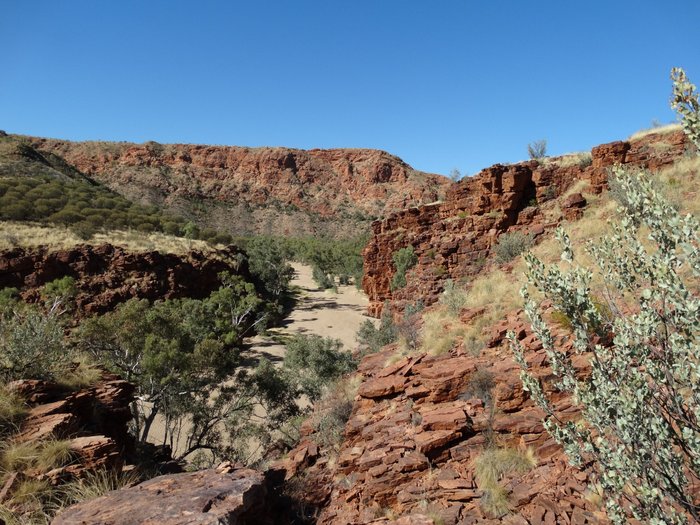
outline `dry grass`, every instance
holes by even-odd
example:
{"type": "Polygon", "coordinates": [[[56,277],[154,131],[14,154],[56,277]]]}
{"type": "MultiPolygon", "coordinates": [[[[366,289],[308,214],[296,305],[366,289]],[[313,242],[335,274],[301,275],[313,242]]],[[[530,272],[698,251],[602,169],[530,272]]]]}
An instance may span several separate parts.
{"type": "Polygon", "coordinates": [[[191,250],[198,250],[206,252],[212,251],[214,247],[205,241],[188,239],[168,235],[161,233],[145,233],[133,231],[113,231],[95,234],[90,240],[86,241],[80,238],[69,229],[63,226],[50,226],[10,221],[0,221],[0,249],[8,249],[19,246],[26,247],[47,246],[52,249],[64,249],[72,247],[78,244],[87,244],[96,245],[108,243],[128,249],[135,252],[158,251],[165,253],[183,254],[191,250]]]}
{"type": "Polygon", "coordinates": [[[101,496],[109,492],[134,485],[139,481],[139,477],[134,472],[126,473],[117,472],[112,470],[98,470],[100,471],[91,472],[79,479],[65,485],[61,488],[60,495],[62,506],[67,506],[77,502],[81,502],[93,499],[101,496]]]}
{"type": "Polygon", "coordinates": [[[577,152],[573,153],[570,153],[555,157],[546,157],[543,162],[545,166],[550,165],[554,165],[560,168],[565,168],[573,166],[577,166],[584,167],[591,164],[592,160],[592,156],[590,152],[577,152]]]}
{"type": "Polygon", "coordinates": [[[672,124],[664,125],[641,130],[631,135],[628,140],[632,141],[637,140],[649,135],[654,134],[665,134],[680,130],[682,125],[675,123],[672,124]]]}
{"type": "Polygon", "coordinates": [[[684,213],[690,213],[696,216],[700,216],[700,156],[684,157],[672,165],[660,171],[658,178],[661,183],[661,188],[668,200],[673,204],[677,205],[680,210],[684,213]]]}
{"type": "Polygon", "coordinates": [[[474,461],[474,470],[477,484],[482,493],[481,506],[486,513],[494,517],[502,517],[510,511],[510,504],[507,491],[500,483],[502,477],[507,474],[524,474],[536,466],[537,461],[532,450],[528,449],[524,451],[511,448],[490,448],[483,451],[474,461]]]}
{"type": "Polygon", "coordinates": [[[59,384],[66,387],[71,390],[76,390],[96,384],[102,376],[103,370],[94,363],[87,357],[81,355],[77,355],[70,367],[60,373],[56,380],[59,384]]]}
{"type": "Polygon", "coordinates": [[[69,441],[61,440],[50,440],[52,441],[19,443],[12,441],[6,442],[0,454],[0,469],[5,472],[21,471],[29,469],[33,469],[43,473],[70,464],[72,457],[69,441]]]}
{"type": "Polygon", "coordinates": [[[25,401],[19,396],[13,392],[9,391],[5,385],[0,385],[0,430],[4,430],[17,424],[26,413],[27,411],[27,407],[25,401]]]}
{"type": "Polygon", "coordinates": [[[433,356],[441,355],[450,351],[459,338],[463,338],[466,332],[467,327],[459,321],[455,314],[451,312],[447,306],[442,306],[428,313],[423,317],[424,322],[422,332],[420,351],[433,356]]]}

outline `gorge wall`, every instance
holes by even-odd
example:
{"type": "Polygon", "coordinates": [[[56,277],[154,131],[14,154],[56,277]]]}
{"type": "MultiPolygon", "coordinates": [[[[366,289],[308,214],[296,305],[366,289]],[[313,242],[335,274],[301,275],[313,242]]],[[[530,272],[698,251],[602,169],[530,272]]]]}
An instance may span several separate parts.
{"type": "Polygon", "coordinates": [[[444,201],[410,208],[392,214],[372,224],[372,236],[363,253],[365,266],[363,288],[370,298],[369,314],[379,316],[385,301],[392,301],[400,310],[404,304],[420,300],[426,305],[436,301],[447,279],[459,280],[475,275],[492,256],[492,249],[499,236],[505,232],[522,231],[536,238],[566,219],[576,218],[585,202],[578,194],[556,203],[562,208],[559,216],[546,216],[541,205],[563,195],[578,180],[588,180],[595,191],[601,191],[605,186],[609,168],[616,164],[655,169],[668,165],[683,155],[688,145],[685,136],[681,130],[661,135],[652,133],[634,141],[618,141],[598,146],[591,150],[590,156],[562,157],[504,165],[498,164],[483,170],[477,175],[463,179],[449,188],[444,201]],[[395,269],[392,257],[397,250],[411,245],[419,261],[407,274],[407,286],[392,292],[390,285],[395,269]]]}
{"type": "Polygon", "coordinates": [[[305,150],[273,147],[257,148],[177,144],[163,145],[153,142],[142,144],[99,142],[75,142],[41,138],[23,137],[37,151],[63,160],[84,174],[101,182],[132,200],[161,205],[207,226],[236,235],[256,233],[282,235],[327,234],[346,237],[364,233],[372,219],[407,207],[435,201],[443,195],[450,182],[447,178],[415,170],[397,157],[380,150],[362,149],[321,149],[305,150]]]}
{"type": "Polygon", "coordinates": [[[197,299],[203,299],[220,287],[218,273],[225,272],[240,275],[247,280],[251,279],[245,260],[237,257],[238,250],[234,247],[210,254],[194,251],[182,256],[157,252],[133,253],[122,248],[104,244],[99,246],[79,245],[69,249],[53,251],[45,247],[33,249],[22,248],[0,251],[0,289],[7,287],[17,288],[25,301],[36,302],[41,300],[41,288],[47,283],[66,276],[72,277],[76,280],[77,295],[74,299],[79,315],[101,314],[111,310],[117,305],[132,298],[153,300],[189,297],[197,299]]]}

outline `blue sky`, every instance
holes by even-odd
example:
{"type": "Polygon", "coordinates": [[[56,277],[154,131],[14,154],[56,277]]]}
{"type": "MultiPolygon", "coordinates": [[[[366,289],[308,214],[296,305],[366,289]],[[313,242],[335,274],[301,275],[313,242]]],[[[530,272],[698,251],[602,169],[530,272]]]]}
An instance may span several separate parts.
{"type": "Polygon", "coordinates": [[[657,120],[666,123],[675,119],[668,106],[671,66],[682,65],[693,82],[700,85],[700,4],[699,0],[653,1],[490,1],[446,0],[190,1],[35,1],[5,0],[0,21],[0,128],[9,132],[73,139],[179,142],[256,146],[271,145],[305,148],[362,147],[385,149],[423,170],[447,174],[454,167],[469,175],[495,162],[510,162],[526,158],[526,143],[545,138],[551,155],[586,149],[599,143],[624,138],[657,120]]]}

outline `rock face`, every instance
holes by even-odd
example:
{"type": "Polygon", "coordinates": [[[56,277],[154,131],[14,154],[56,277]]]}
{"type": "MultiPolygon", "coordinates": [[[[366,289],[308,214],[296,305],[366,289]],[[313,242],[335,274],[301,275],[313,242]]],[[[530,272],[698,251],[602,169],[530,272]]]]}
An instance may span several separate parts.
{"type": "Polygon", "coordinates": [[[182,256],[157,252],[133,253],[111,245],[79,245],[67,250],[51,251],[43,248],[33,249],[17,248],[0,252],[0,288],[14,287],[19,289],[24,299],[30,301],[40,301],[39,288],[48,282],[66,276],[74,277],[78,288],[76,303],[79,312],[85,315],[106,312],[118,304],[132,298],[143,298],[151,300],[185,297],[204,298],[220,286],[218,273],[225,271],[248,278],[247,265],[237,262],[238,251],[232,247],[213,256],[194,251],[182,256]]]}
{"type": "Polygon", "coordinates": [[[443,202],[405,209],[372,224],[372,236],[364,251],[365,271],[362,285],[370,300],[369,313],[378,317],[385,301],[393,301],[397,306],[420,299],[426,304],[434,303],[447,279],[459,280],[476,274],[489,258],[499,236],[505,232],[520,231],[537,237],[564,219],[572,220],[579,218],[586,203],[582,196],[571,195],[561,205],[563,214],[557,217],[545,214],[548,202],[562,195],[578,180],[588,180],[595,191],[601,191],[606,185],[608,169],[616,164],[657,169],[670,164],[685,153],[687,142],[682,130],[661,135],[652,134],[632,142],[615,142],[593,148],[590,158],[583,157],[573,163],[565,157],[547,160],[543,162],[531,161],[510,165],[495,165],[450,187],[443,202]],[[392,293],[390,283],[395,271],[392,257],[395,252],[409,245],[413,247],[419,263],[407,273],[407,286],[392,293]]]}
{"type": "Polygon", "coordinates": [[[148,524],[157,525],[272,525],[288,523],[285,518],[277,513],[272,501],[270,484],[263,474],[253,470],[242,469],[212,469],[157,477],[131,488],[115,491],[96,499],[70,507],[55,518],[51,525],[144,525],[148,524]]]}
{"type": "Polygon", "coordinates": [[[135,447],[126,425],[132,418],[130,406],[134,399],[134,386],[114,375],[103,372],[102,378],[93,386],[72,393],[54,383],[38,380],[16,381],[8,385],[9,389],[24,398],[30,407],[28,414],[13,439],[18,442],[44,441],[54,439],[65,439],[70,441],[70,448],[77,459],[69,465],[49,472],[46,477],[53,485],[75,477],[79,477],[86,471],[105,468],[119,470],[135,447]]]}
{"type": "MultiPolygon", "coordinates": [[[[523,391],[519,376],[520,369],[502,336],[508,330],[515,330],[527,350],[526,358],[534,373],[543,380],[545,389],[555,401],[559,417],[565,421],[575,419],[578,412],[567,399],[556,393],[544,352],[517,312],[512,314],[494,329],[489,349],[477,358],[456,347],[450,353],[436,357],[422,354],[387,363],[395,348],[389,347],[380,353],[364,357],[359,370],[362,380],[337,458],[333,463],[315,446],[313,433],[307,431],[307,435],[282,463],[290,476],[298,474],[309,483],[309,498],[324,501],[318,523],[337,525],[346,524],[395,523],[381,516],[403,516],[397,523],[443,523],[447,525],[481,523],[520,523],[524,524],[565,523],[605,523],[605,516],[593,498],[588,497],[589,474],[569,468],[563,452],[542,426],[543,414],[523,391]],[[477,484],[474,461],[484,451],[489,434],[497,445],[530,453],[534,460],[533,468],[525,474],[506,474],[501,480],[513,513],[506,516],[493,516],[483,509],[484,488],[477,484]],[[476,373],[491,372],[494,382],[492,392],[495,403],[494,415],[482,399],[486,395],[474,386],[476,373]],[[316,477],[330,482],[321,493],[313,493],[316,477]]],[[[573,361],[581,373],[586,373],[586,360],[573,361]]]]}
{"type": "Polygon", "coordinates": [[[31,145],[43,154],[55,155],[89,176],[134,200],[160,204],[199,218],[200,222],[235,235],[245,233],[304,234],[318,231],[346,236],[364,232],[371,219],[408,206],[435,201],[451,183],[447,178],[417,171],[398,158],[380,150],[360,149],[303,150],[284,148],[253,148],[175,144],[83,143],[28,137],[31,145]]]}

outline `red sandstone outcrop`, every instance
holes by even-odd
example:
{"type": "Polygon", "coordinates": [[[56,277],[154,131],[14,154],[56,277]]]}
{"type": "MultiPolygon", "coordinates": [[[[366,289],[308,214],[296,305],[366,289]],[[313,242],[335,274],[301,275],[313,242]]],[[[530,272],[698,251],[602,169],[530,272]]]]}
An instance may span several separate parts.
{"type": "MultiPolygon", "coordinates": [[[[561,449],[547,433],[542,424],[543,414],[523,391],[519,376],[520,370],[503,338],[507,329],[515,330],[527,350],[526,358],[534,374],[542,379],[545,389],[554,400],[560,419],[571,420],[577,416],[577,409],[553,387],[545,352],[518,314],[513,314],[492,330],[491,348],[478,357],[466,352],[457,343],[450,353],[441,356],[417,355],[386,365],[388,359],[396,350],[391,346],[379,353],[365,357],[359,369],[362,380],[337,458],[333,461],[315,444],[313,433],[307,428],[302,442],[281,462],[290,477],[297,475],[308,483],[309,499],[318,498],[313,489],[316,477],[331,481],[319,498],[324,501],[318,522],[326,525],[412,523],[474,524],[478,523],[569,524],[605,523],[605,516],[598,503],[588,493],[589,473],[570,468],[561,449]],[[490,426],[499,446],[531,451],[535,459],[535,466],[527,474],[505,476],[500,482],[507,492],[512,512],[500,517],[488,515],[482,508],[483,489],[476,481],[474,461],[485,449],[490,426]],[[495,407],[494,416],[490,423],[490,411],[470,388],[470,382],[477,370],[493,373],[495,407]],[[394,521],[386,516],[401,516],[404,521],[394,521]]],[[[586,360],[575,358],[574,365],[584,374],[587,369],[586,360]]],[[[568,342],[561,347],[564,352],[571,348],[568,342]]]]}
{"type": "Polygon", "coordinates": [[[246,265],[237,260],[238,251],[233,247],[212,255],[194,251],[182,256],[157,252],[134,253],[106,244],[101,246],[79,245],[67,250],[50,251],[45,248],[28,249],[22,248],[0,251],[0,288],[14,287],[19,289],[24,299],[31,302],[40,300],[39,289],[52,280],[66,276],[75,277],[78,293],[75,301],[78,311],[85,315],[105,312],[114,308],[117,304],[132,298],[165,299],[185,297],[204,298],[220,286],[218,274],[224,271],[248,277],[246,265]]]}
{"type": "Polygon", "coordinates": [[[579,162],[565,162],[565,158],[549,159],[543,162],[529,161],[506,166],[498,164],[484,170],[475,176],[463,179],[449,189],[443,202],[405,209],[372,224],[372,236],[364,251],[364,267],[363,288],[370,298],[369,314],[378,317],[385,301],[391,301],[400,308],[402,304],[420,299],[427,305],[437,300],[446,279],[458,280],[476,274],[489,258],[494,244],[503,232],[519,230],[537,237],[564,219],[573,220],[579,218],[586,203],[581,195],[571,195],[562,204],[562,216],[553,220],[546,217],[543,211],[549,201],[563,194],[578,180],[589,181],[594,191],[602,191],[606,184],[608,169],[616,164],[657,169],[670,164],[684,154],[688,144],[682,130],[661,135],[651,134],[632,142],[614,142],[593,148],[589,162],[582,156],[579,162]],[[396,251],[409,245],[414,248],[419,263],[407,273],[407,286],[392,293],[390,285],[394,270],[392,256],[396,251]]]}
{"type": "Polygon", "coordinates": [[[116,143],[74,142],[50,139],[27,138],[38,151],[57,155],[82,172],[134,200],[160,203],[197,213],[195,202],[210,201],[206,217],[199,217],[211,226],[237,235],[246,230],[282,234],[287,230],[299,233],[305,228],[311,231],[315,218],[335,222],[338,234],[353,235],[353,218],[365,225],[370,219],[406,207],[436,200],[450,184],[447,178],[414,170],[399,158],[379,150],[357,149],[304,150],[285,148],[257,148],[176,144],[171,145],[116,143]],[[280,221],[284,216],[291,217],[289,221],[280,221]]]}
{"type": "MultiPolygon", "coordinates": [[[[120,470],[134,449],[133,439],[128,432],[127,424],[132,418],[130,406],[134,399],[134,386],[112,374],[103,373],[101,378],[95,385],[76,391],[71,391],[57,384],[39,380],[23,380],[10,383],[7,387],[24,399],[30,408],[12,440],[20,443],[53,440],[67,440],[74,460],[70,464],[39,475],[39,479],[44,479],[54,485],[82,476],[87,472],[101,469],[120,470]]],[[[20,477],[33,476],[29,470],[9,477],[5,492],[11,495],[13,482],[20,477]]]]}
{"type": "Polygon", "coordinates": [[[144,525],[148,524],[157,525],[275,525],[287,523],[290,517],[281,515],[276,511],[272,495],[274,489],[264,475],[256,471],[242,468],[224,469],[220,468],[158,477],[130,488],[112,492],[102,497],[78,504],[65,510],[52,521],[52,525],[144,525]]]}

